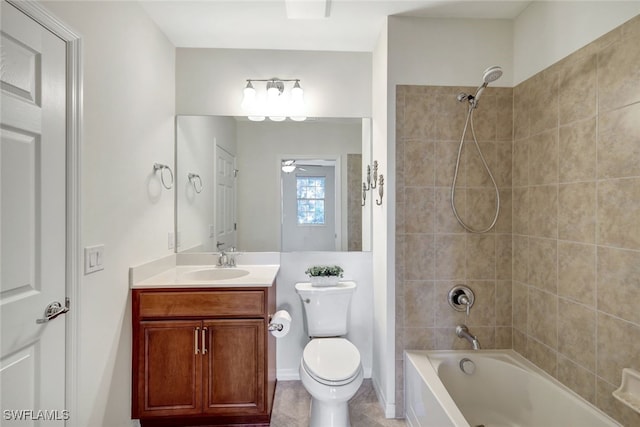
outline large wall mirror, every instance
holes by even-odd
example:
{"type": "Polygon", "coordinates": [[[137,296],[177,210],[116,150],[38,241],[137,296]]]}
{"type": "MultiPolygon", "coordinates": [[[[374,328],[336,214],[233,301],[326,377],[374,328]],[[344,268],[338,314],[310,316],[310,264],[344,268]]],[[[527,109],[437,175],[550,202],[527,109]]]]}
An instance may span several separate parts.
{"type": "Polygon", "coordinates": [[[363,202],[362,185],[366,178],[367,165],[371,164],[371,119],[319,118],[304,121],[254,122],[238,117],[208,116],[178,116],[176,126],[176,247],[178,252],[214,252],[219,242],[226,248],[234,247],[241,251],[367,251],[371,249],[371,195],[363,202]]]}

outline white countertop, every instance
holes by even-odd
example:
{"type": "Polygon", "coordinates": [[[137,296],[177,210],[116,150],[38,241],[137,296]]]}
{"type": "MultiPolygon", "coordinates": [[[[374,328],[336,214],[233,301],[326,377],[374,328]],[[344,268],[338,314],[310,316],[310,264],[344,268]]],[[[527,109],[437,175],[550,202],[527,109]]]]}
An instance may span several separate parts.
{"type": "Polygon", "coordinates": [[[148,278],[132,284],[131,289],[138,289],[196,287],[214,288],[219,287],[271,287],[278,273],[280,265],[238,265],[235,267],[226,268],[209,265],[183,265],[174,267],[148,278]],[[215,280],[198,278],[196,273],[203,270],[213,270],[220,271],[222,274],[245,271],[249,273],[240,277],[215,280]]]}

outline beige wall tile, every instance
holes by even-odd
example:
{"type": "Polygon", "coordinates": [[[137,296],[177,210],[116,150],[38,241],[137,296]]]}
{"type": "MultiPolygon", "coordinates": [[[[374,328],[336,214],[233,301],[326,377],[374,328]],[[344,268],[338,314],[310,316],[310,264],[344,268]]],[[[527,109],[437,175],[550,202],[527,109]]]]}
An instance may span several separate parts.
{"type": "Polygon", "coordinates": [[[558,124],[558,67],[552,66],[535,75],[530,79],[532,86],[530,94],[531,98],[530,113],[530,129],[531,135],[535,135],[546,130],[557,128],[558,124]]]}
{"type": "Polygon", "coordinates": [[[436,348],[435,334],[433,328],[404,328],[404,349],[409,350],[409,349],[418,350],[432,350],[436,348]]]}
{"type": "Polygon", "coordinates": [[[500,207],[498,218],[494,229],[496,233],[511,233],[513,228],[512,211],[512,188],[499,188],[500,198],[500,207]]]}
{"type": "Polygon", "coordinates": [[[624,39],[633,39],[637,40],[640,35],[640,13],[633,18],[624,23],[621,27],[623,34],[624,39]]]}
{"type": "Polygon", "coordinates": [[[512,186],[517,187],[525,186],[529,185],[529,146],[531,143],[531,138],[526,138],[521,140],[517,140],[513,143],[512,156],[513,161],[512,172],[512,186]]]}
{"type": "Polygon", "coordinates": [[[496,237],[496,279],[501,280],[512,280],[512,272],[513,246],[512,241],[513,239],[511,234],[498,234],[496,237]]]}
{"type": "Polygon", "coordinates": [[[595,243],[596,215],[596,186],[595,182],[581,182],[583,183],[561,184],[558,188],[558,237],[561,239],[589,243],[595,243]]]}
{"type": "Polygon", "coordinates": [[[435,230],[435,191],[433,187],[407,187],[405,192],[406,204],[407,208],[404,215],[405,219],[405,229],[407,233],[433,233],[435,230]]]}
{"type": "Polygon", "coordinates": [[[436,239],[435,253],[436,263],[435,269],[436,275],[436,279],[440,280],[445,279],[465,279],[465,253],[466,235],[442,234],[437,234],[436,239]]]}
{"type": "Polygon", "coordinates": [[[513,338],[513,349],[525,357],[527,353],[527,335],[515,329],[512,330],[513,338]]]}
{"type": "Polygon", "coordinates": [[[531,187],[529,191],[529,234],[535,236],[553,238],[557,238],[557,197],[558,185],[550,185],[548,186],[531,187]]]}
{"type": "MultiPolygon", "coordinates": [[[[449,349],[458,350],[468,350],[472,349],[472,345],[465,339],[459,338],[455,333],[455,327],[450,328],[435,328],[436,333],[437,349],[445,350],[449,349]]],[[[470,333],[478,338],[482,349],[491,349],[495,348],[495,328],[491,327],[477,327],[470,328],[470,333]]]]}
{"type": "Polygon", "coordinates": [[[411,281],[405,283],[404,307],[404,326],[414,328],[418,327],[423,328],[435,326],[435,293],[433,281],[411,281]]]}
{"type": "Polygon", "coordinates": [[[567,182],[593,180],[596,178],[596,118],[591,118],[564,126],[559,129],[559,182],[567,182]]]}
{"type": "MultiPolygon", "coordinates": [[[[470,143],[465,145],[463,152],[465,159],[465,170],[467,177],[467,187],[493,187],[493,183],[481,159],[475,144],[470,143]]],[[[492,141],[484,141],[480,140],[478,144],[482,153],[484,159],[492,173],[496,170],[496,143],[492,141]]]]}
{"type": "Polygon", "coordinates": [[[529,237],[513,235],[513,280],[515,280],[524,283],[528,283],[529,271],[529,237]]]}
{"type": "Polygon", "coordinates": [[[436,133],[436,119],[438,111],[438,106],[429,95],[409,91],[405,96],[403,123],[401,128],[403,138],[434,138],[436,133]]]}
{"type": "MultiPolygon", "coordinates": [[[[442,186],[451,187],[453,180],[459,145],[459,142],[449,141],[435,141],[435,157],[436,155],[435,166],[436,170],[435,185],[442,186]]],[[[456,187],[462,187],[466,186],[466,178],[464,158],[461,156],[458,176],[456,182],[456,187]]]]}
{"type": "Polygon", "coordinates": [[[569,123],[589,117],[593,117],[596,113],[596,86],[597,55],[593,53],[586,56],[576,56],[572,55],[560,65],[559,86],[559,121],[560,125],[569,123]]]}
{"type": "Polygon", "coordinates": [[[596,246],[592,245],[586,245],[560,241],[558,244],[558,295],[564,297],[568,298],[591,307],[595,307],[596,283],[596,246]]]}
{"type": "Polygon", "coordinates": [[[513,331],[511,327],[495,327],[495,349],[509,349],[513,348],[513,331]]]}
{"type": "MultiPolygon", "coordinates": [[[[492,223],[496,214],[497,204],[497,200],[495,188],[472,188],[466,190],[466,210],[464,218],[466,225],[475,230],[486,230],[492,223]]],[[[493,228],[490,232],[494,232],[493,228]]]]}
{"type": "Polygon", "coordinates": [[[466,313],[454,310],[447,302],[448,294],[451,289],[460,283],[449,281],[436,281],[435,289],[436,311],[436,327],[454,327],[459,324],[466,324],[469,326],[495,326],[495,313],[496,287],[495,282],[485,281],[471,281],[464,283],[475,293],[475,301],[468,318],[466,317],[466,313]]]}
{"type": "Polygon", "coordinates": [[[640,252],[603,247],[598,248],[597,269],[597,305],[597,309],[640,325],[640,252]]]}
{"type": "Polygon", "coordinates": [[[625,427],[636,426],[640,426],[640,413],[636,412],[613,397],[612,392],[619,387],[610,384],[598,378],[596,385],[596,405],[601,409],[618,421],[625,427]]]}
{"type": "Polygon", "coordinates": [[[513,144],[510,140],[509,142],[495,142],[496,150],[496,163],[490,167],[497,184],[500,188],[511,187],[512,185],[512,166],[513,144]]]}
{"type": "Polygon", "coordinates": [[[530,128],[531,91],[532,79],[529,79],[516,86],[513,90],[514,97],[513,104],[513,122],[514,140],[517,141],[529,137],[531,133],[530,128]]]}
{"type": "MultiPolygon", "coordinates": [[[[611,178],[635,176],[640,176],[640,103],[616,110],[600,114],[598,121],[598,174],[600,178],[611,178]]],[[[638,71],[639,79],[637,83],[640,87],[640,71],[638,71]]]]}
{"type": "Polygon", "coordinates": [[[565,299],[560,299],[559,303],[558,326],[558,351],[562,354],[590,371],[595,372],[596,330],[596,313],[595,309],[571,302],[565,299]]]}
{"type": "MultiPolygon", "coordinates": [[[[434,96],[434,104],[438,106],[438,111],[436,115],[436,131],[435,138],[439,140],[460,141],[464,127],[467,111],[468,111],[467,104],[458,102],[456,97],[457,91],[445,94],[434,96]]],[[[470,135],[470,128],[468,132],[470,135]]]]}
{"type": "Polygon", "coordinates": [[[408,280],[431,280],[435,278],[435,255],[434,236],[431,234],[410,234],[405,237],[404,249],[405,257],[405,278],[408,280]]]}
{"type": "Polygon", "coordinates": [[[499,141],[507,141],[511,143],[513,139],[513,88],[497,88],[497,106],[496,139],[499,141]]]}
{"type": "MultiPolygon", "coordinates": [[[[451,205],[451,187],[435,187],[435,201],[436,205],[435,212],[435,225],[437,233],[463,233],[464,229],[455,218],[451,205]]],[[[455,194],[456,208],[459,213],[465,212],[466,208],[466,202],[465,204],[466,194],[464,190],[457,190],[455,194]]]]}
{"type": "Polygon", "coordinates": [[[557,312],[558,302],[558,297],[550,293],[539,290],[533,287],[529,287],[529,306],[527,330],[528,335],[532,337],[553,349],[557,349],[557,322],[558,316],[557,312]]]}
{"type": "Polygon", "coordinates": [[[534,185],[553,184],[558,182],[558,145],[557,128],[537,134],[533,136],[529,139],[529,155],[528,159],[529,163],[529,185],[534,185]]]}
{"type": "Polygon", "coordinates": [[[529,234],[529,187],[523,188],[513,188],[512,193],[512,225],[514,234],[518,234],[525,235],[529,234]]]}
{"type": "Polygon", "coordinates": [[[557,378],[560,381],[585,399],[593,404],[595,404],[596,375],[591,371],[587,370],[568,359],[559,355],[558,358],[558,367],[557,378]]]}
{"type": "Polygon", "coordinates": [[[557,240],[553,239],[529,238],[529,251],[528,284],[551,293],[557,294],[557,240]]]}
{"type": "Polygon", "coordinates": [[[496,281],[495,307],[495,324],[498,326],[506,326],[511,327],[512,323],[512,299],[513,301],[512,285],[511,281],[496,281]]]}
{"type": "Polygon", "coordinates": [[[640,202],[640,178],[609,180],[600,182],[598,188],[598,244],[638,250],[640,246],[640,202]]]}
{"type": "Polygon", "coordinates": [[[598,96],[599,108],[601,112],[610,110],[640,101],[640,66],[640,51],[637,38],[629,37],[620,40],[612,44],[606,49],[600,51],[598,57],[598,96]]]}
{"type": "Polygon", "coordinates": [[[529,337],[527,340],[526,357],[539,367],[551,375],[555,377],[557,376],[557,352],[536,340],[529,337]]]}
{"type": "Polygon", "coordinates": [[[598,312],[597,339],[597,375],[612,384],[619,384],[623,368],[630,368],[640,370],[640,330],[640,326],[632,324],[598,312]]]}
{"type": "Polygon", "coordinates": [[[495,235],[491,234],[479,235],[468,234],[467,238],[466,259],[466,278],[471,280],[486,279],[495,279],[496,275],[496,253],[495,255],[496,240],[495,235]]]}
{"type": "Polygon", "coordinates": [[[405,142],[404,169],[404,173],[405,185],[412,186],[433,186],[435,178],[435,149],[433,141],[417,140],[409,140],[405,142]]]}
{"type": "Polygon", "coordinates": [[[482,96],[478,103],[478,108],[474,110],[473,116],[475,133],[479,141],[495,141],[497,134],[497,104],[497,97],[494,91],[495,88],[489,87],[482,96]]]}
{"type": "Polygon", "coordinates": [[[512,286],[513,298],[513,327],[522,333],[526,334],[527,330],[528,316],[528,300],[529,302],[528,286],[525,285],[518,282],[513,282],[512,286]]]}

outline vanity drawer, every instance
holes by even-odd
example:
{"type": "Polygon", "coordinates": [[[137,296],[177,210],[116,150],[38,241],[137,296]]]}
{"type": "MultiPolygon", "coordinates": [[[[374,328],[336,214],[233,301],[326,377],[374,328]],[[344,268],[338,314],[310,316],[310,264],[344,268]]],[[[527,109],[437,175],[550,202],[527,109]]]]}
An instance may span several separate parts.
{"type": "Polygon", "coordinates": [[[205,317],[209,318],[224,317],[265,317],[265,292],[261,290],[226,291],[221,289],[220,291],[189,291],[179,292],[157,291],[143,291],[139,293],[139,318],[176,317],[205,317]]]}

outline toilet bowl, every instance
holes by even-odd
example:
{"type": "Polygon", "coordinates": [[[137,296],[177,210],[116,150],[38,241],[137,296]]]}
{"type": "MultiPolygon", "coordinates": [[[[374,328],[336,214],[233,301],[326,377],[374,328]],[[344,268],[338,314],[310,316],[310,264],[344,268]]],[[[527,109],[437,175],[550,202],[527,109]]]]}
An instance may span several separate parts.
{"type": "Polygon", "coordinates": [[[310,419],[310,427],[350,427],[348,402],[357,392],[363,381],[363,372],[358,349],[350,342],[343,338],[315,338],[310,341],[304,349],[299,369],[300,377],[305,388],[312,397],[310,419]]]}

